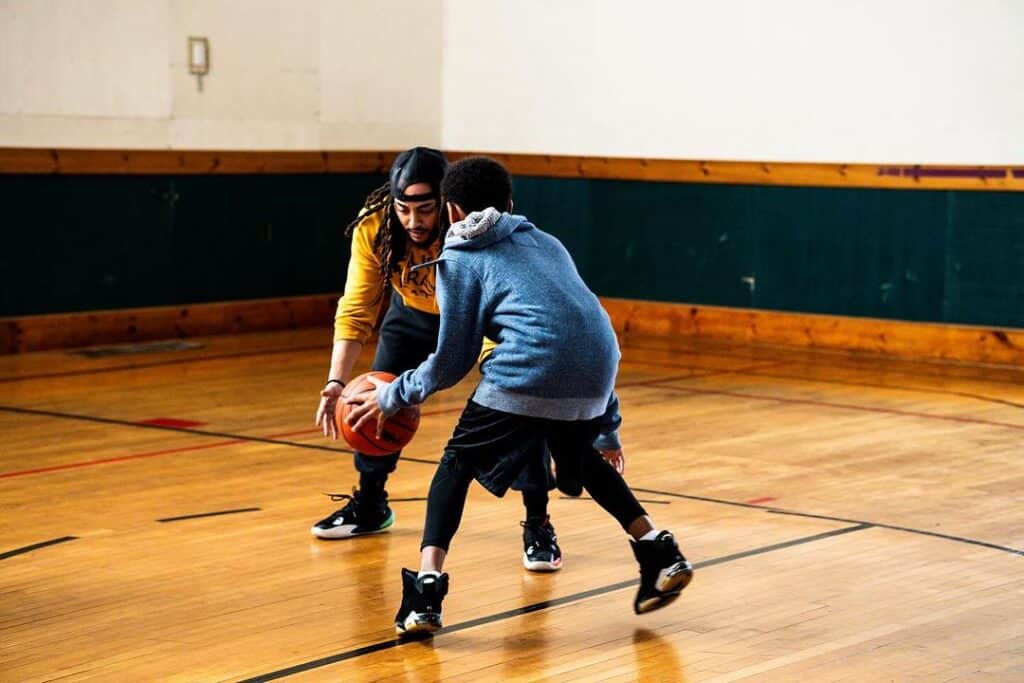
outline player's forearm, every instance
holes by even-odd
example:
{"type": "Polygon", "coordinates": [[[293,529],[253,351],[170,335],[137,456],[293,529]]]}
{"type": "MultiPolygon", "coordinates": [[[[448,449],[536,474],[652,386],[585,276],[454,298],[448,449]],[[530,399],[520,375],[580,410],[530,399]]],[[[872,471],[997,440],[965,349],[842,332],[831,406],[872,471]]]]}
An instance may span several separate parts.
{"type": "Polygon", "coordinates": [[[442,336],[438,348],[449,348],[454,350],[449,354],[432,353],[417,369],[403,373],[378,399],[386,414],[392,414],[402,407],[422,404],[431,394],[455,385],[473,368],[479,349],[469,353],[457,351],[458,347],[455,343],[443,347],[445,340],[442,336]]]}
{"type": "Polygon", "coordinates": [[[340,340],[334,342],[333,347],[328,379],[338,379],[347,383],[351,376],[352,370],[363,347],[363,343],[353,340],[340,340]]]}
{"type": "Polygon", "coordinates": [[[415,369],[401,374],[396,381],[380,392],[379,403],[385,414],[389,415],[406,406],[421,404],[430,394],[457,384],[472,368],[480,353],[484,330],[480,314],[482,293],[479,279],[470,269],[445,262],[443,275],[438,273],[436,294],[441,314],[436,351],[415,369]]]}

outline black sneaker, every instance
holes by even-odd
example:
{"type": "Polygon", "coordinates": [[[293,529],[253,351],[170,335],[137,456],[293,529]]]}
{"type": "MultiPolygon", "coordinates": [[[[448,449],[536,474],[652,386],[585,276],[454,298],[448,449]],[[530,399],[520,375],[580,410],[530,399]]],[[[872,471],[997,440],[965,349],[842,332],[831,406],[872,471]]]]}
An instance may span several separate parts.
{"type": "Polygon", "coordinates": [[[314,525],[310,531],[314,536],[324,539],[340,539],[384,531],[393,525],[395,520],[394,513],[387,504],[387,492],[375,499],[371,499],[353,487],[353,494],[328,494],[333,501],[349,500],[346,505],[314,525]]]}
{"type": "Polygon", "coordinates": [[[557,543],[557,537],[548,517],[542,519],[533,518],[521,523],[524,529],[523,534],[524,551],[523,560],[524,567],[529,571],[544,572],[551,572],[559,570],[562,565],[562,558],[560,549],[557,543]]]}
{"type": "Polygon", "coordinates": [[[395,628],[397,636],[429,635],[442,627],[441,604],[448,591],[449,579],[447,572],[438,576],[430,575],[418,578],[417,573],[403,568],[402,573],[403,593],[401,606],[395,618],[395,628]]]}
{"type": "Polygon", "coordinates": [[[653,541],[631,541],[634,553],[640,565],[641,582],[634,603],[634,612],[640,614],[658,609],[672,603],[692,579],[693,570],[690,564],[680,552],[671,533],[663,530],[653,541]]]}

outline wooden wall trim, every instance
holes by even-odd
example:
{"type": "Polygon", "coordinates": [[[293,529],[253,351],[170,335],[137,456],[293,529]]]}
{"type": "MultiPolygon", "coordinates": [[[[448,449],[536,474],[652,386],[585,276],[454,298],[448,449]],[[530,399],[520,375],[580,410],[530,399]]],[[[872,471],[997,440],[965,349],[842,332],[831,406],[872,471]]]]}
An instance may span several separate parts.
{"type": "MultiPolygon", "coordinates": [[[[322,295],[174,306],[0,318],[0,354],[179,338],[183,338],[329,325],[333,319],[337,303],[338,294],[322,295]]],[[[331,331],[325,328],[325,344],[329,344],[331,331]]]]}
{"type": "MultiPolygon", "coordinates": [[[[601,299],[618,333],[627,337],[648,336],[698,337],[740,343],[755,343],[815,349],[850,351],[889,357],[1024,366],[1024,329],[979,327],[820,315],[605,298],[601,299]]],[[[324,294],[311,296],[137,309],[0,318],[0,354],[132,342],[316,326],[322,326],[329,336],[338,294],[324,294]]]]}
{"type": "MultiPolygon", "coordinates": [[[[903,164],[865,164],[649,159],[493,153],[483,152],[504,162],[514,174],[540,177],[702,183],[906,189],[1024,190],[1024,166],[946,166],[903,164]]],[[[214,174],[309,173],[385,173],[397,152],[393,151],[236,151],[196,150],[116,150],[0,148],[0,174],[214,174]]],[[[452,160],[481,152],[449,151],[452,160]]]]}
{"type": "Polygon", "coordinates": [[[358,173],[381,173],[388,170],[395,152],[263,151],[169,150],[116,150],[0,148],[0,174],[112,174],[117,175],[184,174],[190,175],[227,174],[358,173]]]}
{"type": "Polygon", "coordinates": [[[602,302],[611,317],[617,332],[623,335],[693,337],[744,343],[754,343],[803,348],[857,352],[889,357],[917,360],[921,359],[1020,366],[1024,368],[1024,329],[957,325],[823,315],[604,298],[602,302]]]}

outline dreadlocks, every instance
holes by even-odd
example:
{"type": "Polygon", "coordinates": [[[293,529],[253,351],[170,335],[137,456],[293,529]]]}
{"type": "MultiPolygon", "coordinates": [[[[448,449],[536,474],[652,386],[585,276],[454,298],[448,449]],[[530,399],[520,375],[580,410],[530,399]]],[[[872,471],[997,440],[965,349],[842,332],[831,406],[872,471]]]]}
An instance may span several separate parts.
{"type": "Polygon", "coordinates": [[[390,287],[392,274],[397,271],[405,252],[406,238],[405,231],[395,215],[390,190],[390,181],[383,184],[368,195],[358,216],[346,227],[345,236],[350,238],[357,225],[367,216],[382,211],[386,212],[381,221],[381,225],[375,237],[373,246],[374,250],[381,258],[380,272],[383,278],[385,291],[390,287]]]}
{"type": "Polygon", "coordinates": [[[358,216],[346,227],[345,236],[351,237],[356,227],[366,216],[382,212],[380,227],[374,238],[373,251],[381,257],[380,273],[384,281],[382,296],[392,284],[392,275],[399,271],[401,262],[405,256],[408,237],[406,231],[395,212],[394,199],[404,201],[423,201],[432,199],[439,202],[439,188],[448,162],[440,151],[425,147],[415,147],[398,155],[391,166],[388,182],[373,191],[368,195],[358,216]],[[430,185],[430,193],[411,195],[405,193],[409,188],[422,183],[430,185]]]}

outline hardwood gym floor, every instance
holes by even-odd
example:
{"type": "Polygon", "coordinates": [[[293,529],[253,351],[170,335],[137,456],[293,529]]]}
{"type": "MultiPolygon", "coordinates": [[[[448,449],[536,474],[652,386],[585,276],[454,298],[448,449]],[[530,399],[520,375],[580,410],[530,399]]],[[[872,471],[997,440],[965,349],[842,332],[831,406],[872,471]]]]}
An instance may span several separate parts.
{"type": "Polygon", "coordinates": [[[340,542],[316,541],[307,528],[335,507],[321,492],[344,492],[356,481],[343,443],[328,443],[311,424],[329,355],[329,329],[200,339],[200,347],[93,358],[53,351],[0,358],[0,681],[474,680],[853,681],[1001,681],[1024,680],[1024,369],[897,362],[863,357],[655,338],[626,340],[618,385],[623,408],[628,480],[660,527],[671,528],[698,571],[676,604],[640,618],[630,611],[636,567],[623,533],[591,500],[553,497],[551,509],[565,558],[562,572],[535,576],[521,569],[521,504],[516,495],[494,500],[475,485],[446,568],[453,578],[442,631],[433,641],[398,644],[392,635],[401,566],[416,567],[427,483],[476,376],[428,401],[421,428],[389,486],[398,525],[389,533],[340,542]]]}

